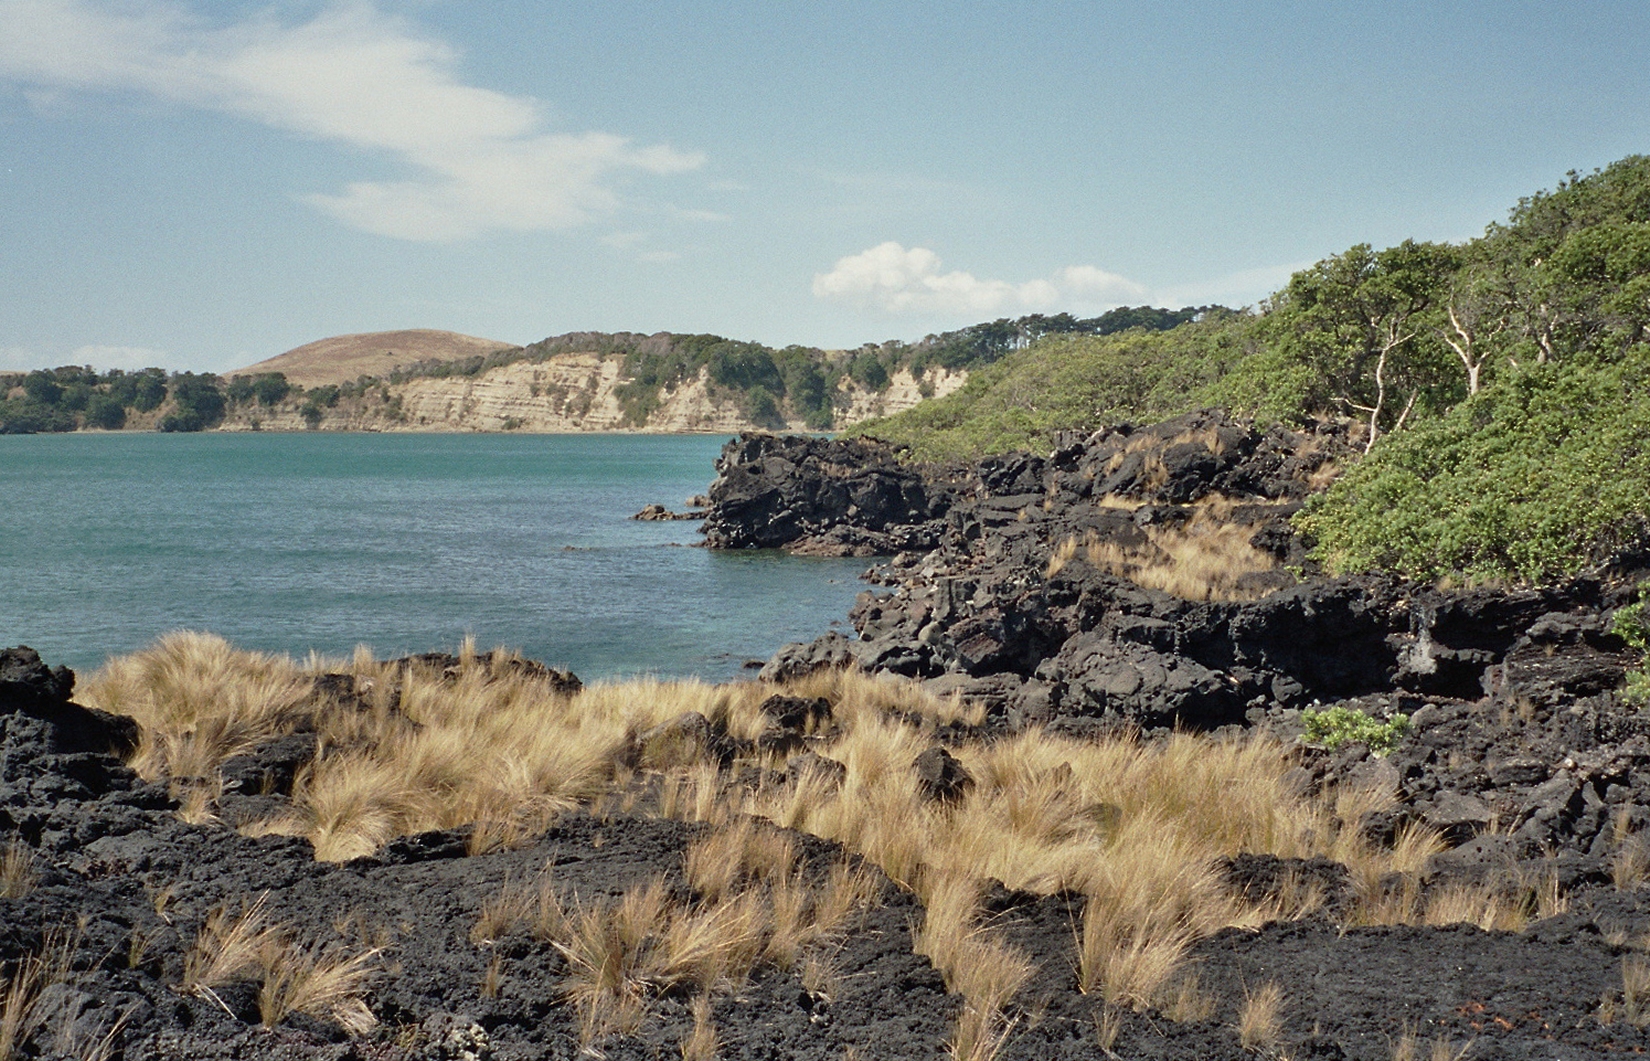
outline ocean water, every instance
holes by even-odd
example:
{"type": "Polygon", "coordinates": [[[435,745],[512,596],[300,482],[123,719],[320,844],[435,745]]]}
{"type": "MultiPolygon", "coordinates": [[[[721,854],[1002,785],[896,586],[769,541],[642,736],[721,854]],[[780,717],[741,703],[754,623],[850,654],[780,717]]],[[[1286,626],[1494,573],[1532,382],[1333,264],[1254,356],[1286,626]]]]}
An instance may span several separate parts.
{"type": "Polygon", "coordinates": [[[809,639],[844,621],[866,561],[798,558],[767,551],[728,553],[695,548],[696,522],[639,523],[626,518],[652,501],[677,509],[709,485],[723,437],[634,435],[210,434],[95,434],[0,436],[0,645],[31,644],[50,662],[87,670],[175,629],[211,630],[243,647],[292,654],[344,655],[365,643],[383,658],[412,652],[453,651],[467,634],[483,649],[503,644],[592,680],[645,673],[724,680],[788,641],[809,639]]]}

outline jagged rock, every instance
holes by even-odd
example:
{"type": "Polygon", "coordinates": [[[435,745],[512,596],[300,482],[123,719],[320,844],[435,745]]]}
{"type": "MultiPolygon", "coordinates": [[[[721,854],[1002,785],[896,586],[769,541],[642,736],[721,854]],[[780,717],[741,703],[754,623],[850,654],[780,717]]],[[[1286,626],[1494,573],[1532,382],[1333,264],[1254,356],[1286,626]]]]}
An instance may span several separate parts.
{"type": "Polygon", "coordinates": [[[66,667],[48,668],[32,648],[20,646],[0,650],[0,755],[0,780],[12,773],[15,765],[39,756],[90,753],[129,754],[137,745],[140,730],[132,719],[77,705],[70,700],[75,676],[66,667]]]}
{"type": "Polygon", "coordinates": [[[936,481],[899,462],[895,449],[870,440],[833,440],[747,433],[728,443],[717,463],[718,476],[708,491],[711,502],[704,529],[706,544],[718,548],[773,548],[791,546],[804,538],[817,537],[845,524],[861,532],[885,532],[895,527],[909,527],[942,517],[950,502],[949,493],[936,481]]]}
{"type": "Polygon", "coordinates": [[[1438,828],[1444,837],[1452,846],[1463,843],[1487,827],[1494,817],[1492,809],[1482,800],[1471,795],[1449,790],[1440,791],[1429,803],[1420,808],[1423,816],[1428,823],[1438,828]]]}
{"type": "Polygon", "coordinates": [[[847,766],[839,761],[809,751],[791,757],[786,763],[786,772],[792,783],[799,783],[806,778],[815,778],[824,780],[829,787],[837,787],[845,781],[847,776],[847,766]]]}
{"type": "Polygon", "coordinates": [[[842,669],[853,665],[859,660],[856,645],[838,632],[832,631],[809,643],[793,643],[785,645],[763,666],[758,675],[760,682],[779,683],[806,676],[820,669],[842,669]]]}
{"type": "Polygon", "coordinates": [[[290,795],[298,771],[314,759],[319,746],[319,739],[314,733],[298,733],[275,739],[262,745],[250,753],[228,759],[220,769],[224,791],[256,795],[290,795]]]}
{"type": "Polygon", "coordinates": [[[959,799],[974,786],[974,780],[964,766],[941,746],[933,746],[922,753],[914,760],[913,765],[921,791],[928,799],[943,802],[950,802],[959,799]]]}
{"type": "Polygon", "coordinates": [[[650,503],[629,518],[638,521],[689,521],[703,518],[704,513],[699,511],[673,512],[660,503],[650,503]]]}
{"type": "Polygon", "coordinates": [[[1512,645],[1500,662],[1484,670],[1483,691],[1494,698],[1512,701],[1524,700],[1547,707],[1571,699],[1588,697],[1620,686],[1633,656],[1610,632],[1601,614],[1581,615],[1550,613],[1542,616],[1512,645]]]}
{"type": "Polygon", "coordinates": [[[1226,677],[1183,657],[1161,653],[1140,643],[1116,641],[1100,633],[1080,634],[1068,641],[1040,675],[1065,687],[1060,703],[1061,715],[1107,716],[1147,727],[1180,726],[1195,729],[1209,729],[1241,718],[1243,703],[1226,677]]]}
{"type": "MultiPolygon", "coordinates": [[[[571,696],[583,689],[583,682],[570,671],[550,667],[540,662],[507,655],[499,657],[492,652],[476,654],[475,659],[478,665],[545,682],[557,694],[571,696]]],[[[434,652],[419,654],[391,661],[388,665],[404,669],[415,664],[437,672],[447,680],[456,680],[463,671],[463,659],[448,653],[434,652]]]]}
{"type": "Polygon", "coordinates": [[[760,711],[772,717],[774,724],[781,729],[803,732],[829,720],[832,716],[832,706],[828,699],[774,695],[763,701],[759,707],[760,711]]]}

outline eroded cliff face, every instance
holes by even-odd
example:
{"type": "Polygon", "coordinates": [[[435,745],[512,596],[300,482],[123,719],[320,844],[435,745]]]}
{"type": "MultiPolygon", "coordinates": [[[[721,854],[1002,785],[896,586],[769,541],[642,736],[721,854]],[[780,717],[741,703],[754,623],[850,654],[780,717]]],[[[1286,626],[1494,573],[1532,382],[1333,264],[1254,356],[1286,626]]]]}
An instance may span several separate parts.
{"type": "MultiPolygon", "coordinates": [[[[639,425],[628,419],[618,389],[631,380],[624,375],[622,358],[589,353],[556,355],[541,362],[521,361],[475,375],[417,379],[374,386],[363,395],[340,397],[335,405],[305,415],[306,399],[290,400],[275,407],[243,406],[231,411],[222,425],[224,430],[509,431],[560,433],[633,430],[667,433],[731,433],[779,426],[756,424],[741,409],[738,396],[713,389],[702,371],[698,379],[661,393],[659,402],[639,425]]],[[[843,380],[837,427],[907,409],[928,397],[947,395],[966,382],[967,373],[933,369],[921,381],[902,369],[880,393],[843,380]]],[[[786,430],[806,430],[800,418],[786,421],[786,430]]]]}

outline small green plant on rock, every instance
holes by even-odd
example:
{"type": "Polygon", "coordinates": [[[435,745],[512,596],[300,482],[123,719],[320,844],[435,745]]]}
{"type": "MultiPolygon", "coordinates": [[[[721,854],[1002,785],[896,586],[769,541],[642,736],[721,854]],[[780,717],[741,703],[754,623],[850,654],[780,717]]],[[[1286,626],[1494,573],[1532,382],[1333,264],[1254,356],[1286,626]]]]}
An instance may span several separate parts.
{"type": "Polygon", "coordinates": [[[1344,707],[1333,707],[1322,710],[1306,709],[1301,713],[1304,724],[1303,740],[1309,743],[1319,744],[1333,752],[1350,742],[1363,742],[1377,757],[1383,757],[1393,751],[1411,728],[1408,714],[1397,713],[1384,722],[1362,712],[1344,707]]]}
{"type": "Polygon", "coordinates": [[[1641,655],[1640,666],[1627,672],[1623,695],[1628,702],[1640,705],[1650,704],[1650,615],[1646,614],[1647,604],[1650,604],[1650,582],[1640,586],[1637,601],[1617,610],[1612,620],[1611,631],[1641,655]]]}

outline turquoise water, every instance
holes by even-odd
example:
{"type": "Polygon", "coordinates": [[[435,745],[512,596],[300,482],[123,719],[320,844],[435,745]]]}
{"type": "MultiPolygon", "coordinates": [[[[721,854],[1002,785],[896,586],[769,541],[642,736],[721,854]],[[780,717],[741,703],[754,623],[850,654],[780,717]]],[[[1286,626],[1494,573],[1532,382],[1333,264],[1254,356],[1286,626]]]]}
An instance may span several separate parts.
{"type": "Polygon", "coordinates": [[[211,630],[244,647],[293,654],[346,654],[364,642],[381,656],[455,648],[467,633],[483,648],[503,644],[591,679],[641,673],[726,679],[789,640],[808,640],[844,619],[865,561],[804,559],[771,552],[722,553],[686,547],[698,539],[695,522],[639,523],[626,518],[651,501],[676,508],[708,486],[723,437],[609,435],[119,434],[0,436],[0,645],[30,644],[49,661],[85,670],[179,628],[211,630]]]}

